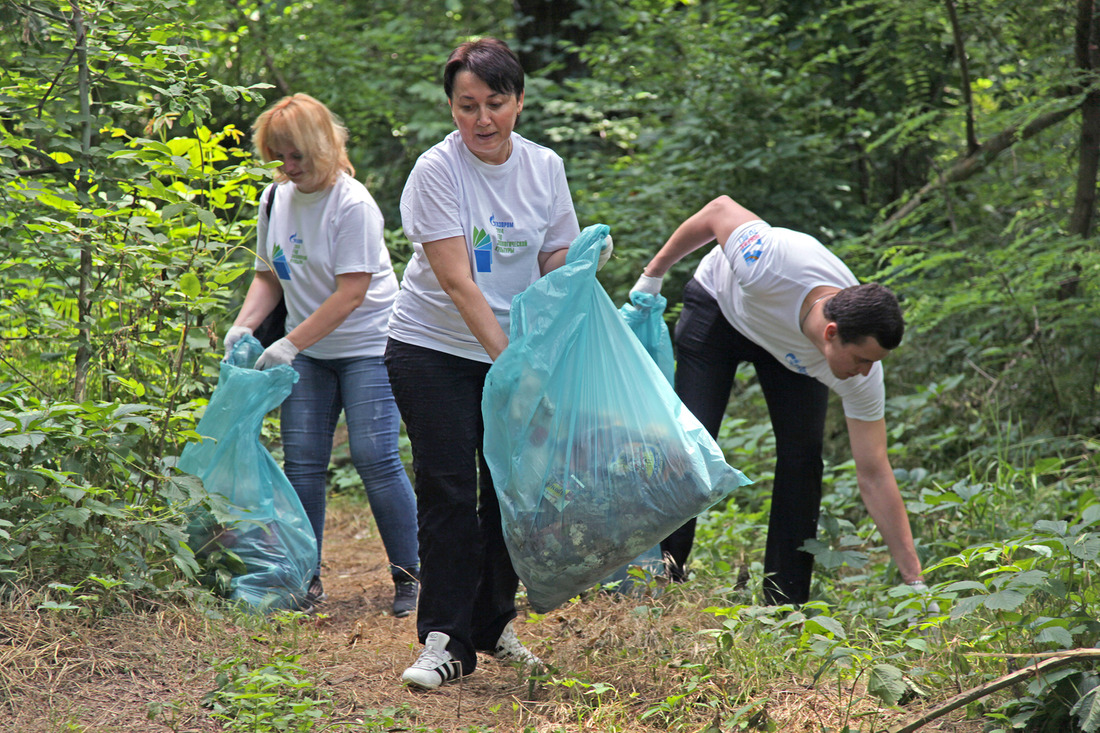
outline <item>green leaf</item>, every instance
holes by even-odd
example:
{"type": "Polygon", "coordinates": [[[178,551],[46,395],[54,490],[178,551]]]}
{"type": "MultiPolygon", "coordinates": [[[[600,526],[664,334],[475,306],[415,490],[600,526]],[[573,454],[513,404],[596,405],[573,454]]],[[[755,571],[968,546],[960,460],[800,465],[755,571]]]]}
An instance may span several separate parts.
{"type": "Polygon", "coordinates": [[[887,664],[878,664],[873,667],[868,682],[867,691],[890,705],[896,705],[905,693],[907,689],[902,671],[893,665],[887,664]]]}
{"type": "Polygon", "coordinates": [[[214,274],[213,278],[216,283],[220,285],[224,285],[232,282],[247,272],[251,271],[252,267],[237,267],[231,269],[219,271],[214,274]]]}
{"type": "Polygon", "coordinates": [[[950,617],[956,620],[960,619],[968,615],[984,604],[985,596],[978,595],[960,599],[951,610],[950,617]]]}
{"type": "Polygon", "coordinates": [[[1074,646],[1072,635],[1064,628],[1058,626],[1052,626],[1043,629],[1036,637],[1036,643],[1052,643],[1063,649],[1068,649],[1074,646]]]}
{"type": "Polygon", "coordinates": [[[1100,521],[1100,503],[1088,506],[1082,513],[1082,523],[1087,527],[1100,521]]]}
{"type": "Polygon", "coordinates": [[[179,287],[181,291],[190,298],[194,298],[198,297],[201,291],[201,285],[197,276],[191,272],[185,272],[179,279],[179,287]]]}
{"type": "Polygon", "coordinates": [[[833,569],[845,565],[856,569],[864,567],[868,561],[868,556],[864,553],[853,550],[835,550],[827,544],[815,539],[809,539],[804,542],[802,549],[814,555],[816,561],[829,569],[833,569]]]}
{"type": "Polygon", "coordinates": [[[1083,733],[1095,733],[1100,730],[1100,686],[1096,686],[1085,693],[1071,709],[1071,714],[1076,715],[1083,733]]]}
{"type": "Polygon", "coordinates": [[[38,432],[30,432],[11,435],[0,436],[0,447],[11,448],[20,452],[30,447],[36,447],[42,443],[45,439],[45,434],[38,432]]]}
{"type": "Polygon", "coordinates": [[[834,618],[827,616],[821,615],[807,619],[806,624],[807,630],[814,631],[815,626],[819,632],[834,636],[841,639],[846,639],[846,633],[842,625],[834,618]]]}
{"type": "Polygon", "coordinates": [[[80,610],[80,607],[68,602],[62,602],[60,603],[52,601],[46,601],[37,606],[37,610],[80,610]]]}
{"type": "Polygon", "coordinates": [[[1037,531],[1048,532],[1060,536],[1064,536],[1068,529],[1068,522],[1064,521],[1044,520],[1039,520],[1032,526],[1037,531]]]}
{"type": "Polygon", "coordinates": [[[75,526],[81,527],[86,523],[91,514],[89,509],[81,507],[66,507],[58,510],[58,516],[68,523],[75,526]]]}
{"type": "Polygon", "coordinates": [[[1007,589],[992,593],[984,599],[983,605],[992,610],[1000,610],[1009,611],[1017,608],[1026,600],[1026,596],[1017,590],[1007,589]]]}
{"type": "Polygon", "coordinates": [[[1073,542],[1068,545],[1068,549],[1073,556],[1086,561],[1096,559],[1100,554],[1100,535],[1093,533],[1089,533],[1077,537],[1073,542]]]}
{"type": "Polygon", "coordinates": [[[83,499],[86,493],[84,489],[74,486],[63,486],[59,489],[59,493],[69,499],[71,502],[76,503],[83,499]]]}

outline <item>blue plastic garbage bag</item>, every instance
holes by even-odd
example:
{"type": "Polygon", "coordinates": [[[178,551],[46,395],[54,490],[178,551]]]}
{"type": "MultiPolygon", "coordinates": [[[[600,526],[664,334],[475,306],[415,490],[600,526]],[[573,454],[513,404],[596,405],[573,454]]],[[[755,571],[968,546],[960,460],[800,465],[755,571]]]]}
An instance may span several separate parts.
{"type": "MultiPolygon", "coordinates": [[[[619,313],[670,384],[674,384],[675,361],[670,333],[664,318],[667,300],[664,296],[637,291],[630,294],[630,301],[619,308],[619,313]]],[[[631,593],[635,588],[634,577],[630,575],[630,566],[637,566],[652,576],[658,575],[665,567],[659,543],[600,581],[602,585],[612,587],[620,593],[631,593]]]]}
{"type": "Polygon", "coordinates": [[[220,367],[219,382],[196,429],[205,439],[185,447],[177,467],[202,479],[207,492],[223,495],[235,516],[232,520],[219,522],[207,513],[194,518],[189,526],[190,543],[200,557],[215,550],[230,550],[242,560],[246,571],[230,579],[229,599],[243,601],[259,611],[300,608],[316,566],[317,542],[301,502],[281,468],[259,440],[264,415],[286,400],[299,376],[290,365],[257,372],[252,366],[263,349],[257,340],[248,335],[240,340],[220,367]]]}
{"type": "Polygon", "coordinates": [[[571,245],[565,265],[541,278],[512,301],[510,343],[488,372],[482,405],[485,428],[484,453],[499,497],[505,541],[534,610],[546,613],[659,542],[688,519],[699,514],[750,480],[726,463],[716,443],[675,394],[669,382],[635,336],[595,278],[599,250],[609,230],[604,224],[587,227],[571,245]]]}
{"type": "Polygon", "coordinates": [[[619,311],[624,320],[657,365],[669,384],[674,384],[674,374],[675,364],[671,337],[663,316],[667,305],[667,299],[661,295],[636,291],[630,294],[630,301],[622,306],[619,311]]]}

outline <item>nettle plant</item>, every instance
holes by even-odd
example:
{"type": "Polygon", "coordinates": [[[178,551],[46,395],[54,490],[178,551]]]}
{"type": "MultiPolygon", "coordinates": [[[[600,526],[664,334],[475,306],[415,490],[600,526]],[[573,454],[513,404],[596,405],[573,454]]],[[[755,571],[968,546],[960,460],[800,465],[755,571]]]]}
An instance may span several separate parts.
{"type": "Polygon", "coordinates": [[[1100,591],[1092,583],[1100,568],[1100,504],[1092,504],[1082,511],[1076,521],[1038,520],[1031,528],[1008,539],[983,542],[944,558],[926,570],[932,575],[950,568],[953,575],[969,575],[972,579],[950,580],[932,585],[933,595],[951,605],[950,617],[954,620],[985,618],[997,622],[989,624],[983,640],[986,645],[1012,649],[1044,651],[1094,646],[1100,639],[1100,591]]]}
{"type": "Polygon", "coordinates": [[[10,593],[34,587],[38,608],[106,613],[136,593],[147,599],[159,594],[184,591],[197,568],[181,527],[181,508],[203,500],[200,482],[187,476],[172,476],[141,453],[155,424],[156,408],[138,404],[48,402],[9,386],[0,392],[0,517],[0,586],[10,593]]]}

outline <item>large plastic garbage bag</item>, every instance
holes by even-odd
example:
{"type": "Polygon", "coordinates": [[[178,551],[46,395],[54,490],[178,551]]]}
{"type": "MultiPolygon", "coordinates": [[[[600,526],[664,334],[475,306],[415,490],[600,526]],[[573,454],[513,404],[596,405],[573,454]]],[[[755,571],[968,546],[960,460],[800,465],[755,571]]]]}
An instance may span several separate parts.
{"type": "Polygon", "coordinates": [[[243,337],[220,367],[219,380],[197,429],[204,440],[186,446],[178,463],[179,468],[202,479],[207,492],[221,495],[228,502],[231,519],[204,513],[193,518],[188,528],[191,545],[199,556],[218,550],[230,550],[243,562],[244,572],[233,576],[229,585],[229,599],[243,601],[259,611],[300,608],[316,566],[317,541],[300,500],[279,465],[259,440],[264,415],[286,400],[299,376],[290,365],[259,371],[251,368],[263,349],[254,337],[243,337]]]}
{"type": "MultiPolygon", "coordinates": [[[[619,308],[619,313],[670,384],[674,384],[675,361],[670,333],[663,316],[668,300],[662,295],[637,291],[630,294],[630,300],[619,308]]],[[[635,578],[630,572],[632,565],[641,569],[649,576],[657,576],[664,568],[664,561],[659,543],[601,580],[600,584],[623,594],[632,593],[636,589],[635,578]]]]}
{"type": "Polygon", "coordinates": [[[547,612],[599,581],[750,480],[726,463],[716,443],[675,394],[667,378],[634,335],[595,278],[599,250],[609,230],[604,224],[587,227],[571,245],[565,265],[541,278],[512,301],[510,343],[488,371],[482,406],[485,425],[484,453],[499,497],[505,541],[515,568],[536,611],[547,612]]]}

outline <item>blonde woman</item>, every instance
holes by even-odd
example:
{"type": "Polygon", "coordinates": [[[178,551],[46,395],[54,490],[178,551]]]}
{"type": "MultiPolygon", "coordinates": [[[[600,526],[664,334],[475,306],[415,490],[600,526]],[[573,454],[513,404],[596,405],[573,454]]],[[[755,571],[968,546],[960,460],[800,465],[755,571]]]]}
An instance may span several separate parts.
{"type": "Polygon", "coordinates": [[[255,363],[258,369],[290,364],[301,377],[280,410],[285,473],[299,495],[318,540],[318,566],[307,597],[307,609],[326,599],[319,571],[325,515],[327,474],[334,432],[342,411],[345,415],[352,461],[362,479],[389,561],[395,589],[392,611],[395,616],[408,616],[416,607],[419,571],[415,498],[398,452],[399,415],[383,363],[389,315],[399,288],[383,238],[383,216],[367,189],[356,180],[346,152],[347,131],[324,104],[305,94],[296,94],[280,100],[260,115],[253,126],[254,144],[263,161],[281,161],[275,173],[276,184],[265,191],[259,206],[271,216],[260,218],[254,278],[236,321],[224,339],[227,354],[243,334],[250,334],[284,297],[287,311],[285,336],[268,347],[255,363]]]}

